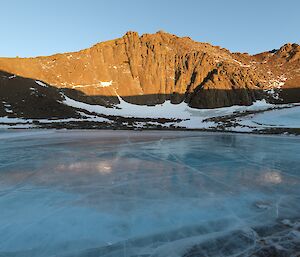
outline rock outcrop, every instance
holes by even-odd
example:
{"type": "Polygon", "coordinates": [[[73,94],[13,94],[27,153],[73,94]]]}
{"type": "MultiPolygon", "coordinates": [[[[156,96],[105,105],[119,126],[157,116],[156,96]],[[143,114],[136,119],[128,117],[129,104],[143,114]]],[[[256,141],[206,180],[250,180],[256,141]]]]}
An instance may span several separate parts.
{"type": "Polygon", "coordinates": [[[299,101],[300,75],[300,46],[296,44],[287,44],[279,49],[252,56],[247,54],[232,53],[225,49],[205,43],[196,42],[187,37],[181,38],[161,31],[154,34],[145,34],[140,36],[135,32],[128,32],[121,38],[97,44],[87,49],[77,52],[58,54],[46,57],[26,58],[0,58],[0,70],[28,78],[36,79],[45,82],[54,87],[63,88],[66,93],[87,102],[105,105],[110,105],[118,101],[118,95],[130,102],[138,104],[154,104],[161,103],[168,99],[175,103],[185,101],[191,106],[197,108],[210,108],[237,105],[249,105],[257,99],[266,98],[270,101],[277,102],[299,101]],[[296,90],[291,96],[286,91],[282,93],[285,88],[296,90]]]}
{"type": "Polygon", "coordinates": [[[33,119],[49,119],[74,118],[79,118],[81,117],[75,109],[62,103],[64,99],[62,95],[58,89],[42,82],[31,79],[21,77],[8,73],[0,71],[0,117],[16,118],[33,119]]]}

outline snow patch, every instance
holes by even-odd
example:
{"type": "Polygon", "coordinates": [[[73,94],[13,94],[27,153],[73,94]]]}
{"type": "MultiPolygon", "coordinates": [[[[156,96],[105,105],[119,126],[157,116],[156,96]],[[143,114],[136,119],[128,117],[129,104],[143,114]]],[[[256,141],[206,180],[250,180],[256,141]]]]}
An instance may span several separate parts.
{"type": "Polygon", "coordinates": [[[24,124],[31,126],[34,126],[33,122],[38,123],[44,124],[45,123],[57,123],[76,122],[84,121],[101,122],[112,122],[108,119],[104,118],[98,116],[88,115],[82,112],[79,112],[83,118],[78,119],[74,118],[58,119],[37,119],[33,120],[31,119],[13,118],[5,116],[4,117],[0,117],[0,123],[2,127],[5,126],[9,126],[10,128],[9,124],[19,125],[24,124]]]}
{"type": "Polygon", "coordinates": [[[264,90],[264,91],[275,99],[278,100],[280,100],[279,93],[280,95],[281,89],[284,86],[285,82],[287,79],[285,75],[280,75],[282,76],[279,76],[275,79],[270,79],[268,83],[268,88],[264,90]]]}
{"type": "Polygon", "coordinates": [[[113,83],[112,79],[111,81],[103,82],[101,81],[97,83],[90,84],[74,85],[73,84],[72,88],[78,88],[93,87],[101,87],[99,88],[107,87],[111,86],[113,83]]]}
{"type": "Polygon", "coordinates": [[[177,104],[172,104],[169,100],[161,104],[153,106],[139,105],[132,104],[125,101],[119,96],[118,97],[120,103],[115,106],[115,108],[108,108],[98,105],[93,105],[77,101],[64,95],[65,99],[63,103],[69,106],[101,114],[112,116],[118,116],[138,118],[153,118],[180,119],[183,121],[175,123],[177,126],[181,126],[187,128],[204,128],[206,129],[216,125],[216,123],[203,121],[208,118],[217,117],[233,114],[234,112],[239,111],[253,110],[270,108],[271,105],[264,100],[255,102],[252,106],[235,106],[212,109],[195,109],[190,107],[184,102],[177,104]]]}
{"type": "Polygon", "coordinates": [[[12,107],[10,106],[12,105],[4,101],[2,102],[4,106],[4,111],[7,113],[13,113],[12,109],[11,110],[12,107]]]}
{"type": "Polygon", "coordinates": [[[48,87],[46,84],[38,80],[35,80],[35,82],[39,85],[43,87],[48,87]]]}
{"type": "Polygon", "coordinates": [[[238,123],[245,125],[247,125],[259,127],[271,127],[292,128],[300,128],[300,106],[296,106],[294,107],[281,109],[279,110],[274,110],[268,111],[247,117],[246,117],[240,122],[238,123]]]}
{"type": "Polygon", "coordinates": [[[237,63],[242,67],[251,67],[251,65],[246,65],[235,59],[232,60],[237,63]]]}
{"type": "Polygon", "coordinates": [[[100,87],[108,87],[112,85],[113,81],[112,80],[110,81],[100,81],[100,87]]]}
{"type": "Polygon", "coordinates": [[[0,123],[26,123],[31,122],[33,121],[29,119],[27,120],[20,118],[10,118],[6,116],[2,117],[0,117],[0,123]]]}

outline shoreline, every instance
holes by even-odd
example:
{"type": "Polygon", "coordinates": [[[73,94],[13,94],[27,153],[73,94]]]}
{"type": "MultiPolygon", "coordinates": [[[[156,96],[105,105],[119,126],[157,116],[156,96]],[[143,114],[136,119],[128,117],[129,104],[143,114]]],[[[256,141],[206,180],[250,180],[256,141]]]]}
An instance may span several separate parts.
{"type": "MultiPolygon", "coordinates": [[[[93,127],[71,127],[49,126],[42,126],[40,127],[12,127],[0,128],[0,130],[14,131],[29,130],[27,131],[38,130],[44,130],[67,131],[77,131],[75,130],[82,131],[134,131],[139,132],[145,131],[145,132],[149,131],[153,131],[162,132],[160,131],[169,132],[179,131],[182,132],[201,132],[214,133],[219,134],[217,133],[235,134],[258,135],[270,135],[293,136],[300,136],[300,128],[272,128],[263,130],[251,131],[238,131],[230,130],[208,129],[200,129],[178,128],[141,128],[119,127],[115,128],[111,127],[97,127],[99,128],[93,127]]],[[[19,124],[15,124],[11,126],[18,125],[19,124]]]]}

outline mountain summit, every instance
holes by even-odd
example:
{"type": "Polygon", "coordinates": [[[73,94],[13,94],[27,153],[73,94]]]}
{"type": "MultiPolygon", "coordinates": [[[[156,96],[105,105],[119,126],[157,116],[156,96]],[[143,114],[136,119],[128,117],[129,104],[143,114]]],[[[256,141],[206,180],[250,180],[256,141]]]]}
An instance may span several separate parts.
{"type": "MultiPolygon", "coordinates": [[[[77,90],[81,96],[93,96],[95,101],[101,104],[109,103],[109,97],[116,96],[126,97],[127,101],[140,104],[154,104],[161,103],[168,99],[175,103],[186,101],[191,106],[197,108],[210,108],[237,105],[249,105],[257,99],[262,98],[262,92],[290,88],[298,88],[300,84],[300,47],[296,44],[286,44],[279,49],[271,52],[266,52],[251,56],[247,54],[233,53],[223,48],[205,43],[196,42],[188,37],[180,37],[161,31],[154,34],[146,34],[139,36],[137,32],[129,31],[122,38],[100,43],[82,51],[35,58],[0,58],[0,70],[28,78],[37,79],[56,87],[69,89],[69,93],[77,90]]],[[[270,93],[269,95],[270,101],[275,100],[270,93]]],[[[290,101],[287,95],[285,101],[290,101]]]]}

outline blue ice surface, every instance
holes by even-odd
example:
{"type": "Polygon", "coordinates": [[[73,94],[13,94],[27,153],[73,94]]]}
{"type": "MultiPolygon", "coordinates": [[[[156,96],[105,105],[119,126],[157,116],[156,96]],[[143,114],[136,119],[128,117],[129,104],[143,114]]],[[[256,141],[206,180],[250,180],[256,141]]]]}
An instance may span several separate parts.
{"type": "Polygon", "coordinates": [[[250,239],[242,243],[236,251],[242,252],[256,245],[254,227],[271,224],[277,221],[299,218],[300,204],[300,137],[268,136],[191,132],[171,132],[153,131],[149,132],[119,131],[71,131],[33,130],[31,131],[0,131],[0,256],[34,257],[63,256],[183,256],[193,245],[222,236],[230,235],[235,231],[241,231],[250,239]]]}

